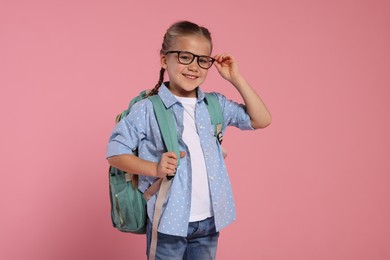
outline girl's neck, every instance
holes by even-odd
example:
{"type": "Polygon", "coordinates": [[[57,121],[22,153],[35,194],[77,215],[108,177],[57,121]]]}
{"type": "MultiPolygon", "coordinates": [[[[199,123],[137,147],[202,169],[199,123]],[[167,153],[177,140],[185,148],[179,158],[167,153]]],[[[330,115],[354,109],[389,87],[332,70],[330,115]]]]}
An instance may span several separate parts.
{"type": "Polygon", "coordinates": [[[195,98],[197,97],[197,93],[198,87],[190,91],[187,91],[183,89],[179,88],[177,88],[173,89],[169,84],[169,82],[165,82],[167,83],[164,83],[173,95],[180,97],[187,98],[195,98]]]}

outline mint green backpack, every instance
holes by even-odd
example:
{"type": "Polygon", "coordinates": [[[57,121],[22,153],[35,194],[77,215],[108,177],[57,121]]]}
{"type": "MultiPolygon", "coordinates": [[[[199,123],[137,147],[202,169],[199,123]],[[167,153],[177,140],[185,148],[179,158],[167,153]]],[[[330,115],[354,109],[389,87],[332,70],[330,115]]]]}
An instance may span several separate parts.
{"type": "MultiPolygon", "coordinates": [[[[124,172],[114,167],[110,166],[109,171],[109,187],[111,207],[111,217],[113,226],[120,231],[138,234],[145,234],[147,217],[146,208],[146,201],[158,191],[159,191],[156,203],[153,224],[153,231],[155,237],[154,241],[152,235],[152,248],[157,240],[157,228],[161,214],[162,205],[165,200],[166,194],[172,180],[167,178],[162,178],[158,180],[153,184],[142,194],[138,189],[138,176],[124,172]]],[[[176,127],[173,116],[171,111],[165,107],[161,99],[157,94],[146,98],[151,100],[164,143],[167,151],[174,151],[180,159],[176,127]]],[[[223,120],[221,107],[215,94],[206,93],[206,103],[212,123],[215,127],[215,135],[220,143],[222,142],[222,128],[223,120]]],[[[131,100],[128,108],[116,117],[116,124],[123,118],[128,115],[133,104],[145,98],[146,96],[146,91],[142,91],[138,96],[131,100]]]]}

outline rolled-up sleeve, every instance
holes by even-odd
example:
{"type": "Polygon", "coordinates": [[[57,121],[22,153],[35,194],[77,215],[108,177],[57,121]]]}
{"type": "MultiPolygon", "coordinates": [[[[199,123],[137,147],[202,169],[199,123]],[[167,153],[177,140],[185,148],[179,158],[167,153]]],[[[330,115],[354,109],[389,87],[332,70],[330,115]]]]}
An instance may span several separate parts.
{"type": "Polygon", "coordinates": [[[130,113],[117,124],[110,137],[107,147],[106,156],[107,158],[112,156],[126,154],[134,154],[134,152],[139,145],[141,141],[145,136],[145,128],[146,124],[145,117],[145,113],[140,113],[141,110],[144,110],[144,102],[140,102],[132,106],[130,113]]]}
{"type": "Polygon", "coordinates": [[[224,95],[217,93],[218,99],[221,105],[223,113],[224,124],[224,128],[225,130],[227,126],[234,126],[242,130],[254,130],[254,128],[252,127],[250,118],[248,113],[247,112],[245,105],[241,104],[238,103],[231,100],[228,100],[224,95]]]}

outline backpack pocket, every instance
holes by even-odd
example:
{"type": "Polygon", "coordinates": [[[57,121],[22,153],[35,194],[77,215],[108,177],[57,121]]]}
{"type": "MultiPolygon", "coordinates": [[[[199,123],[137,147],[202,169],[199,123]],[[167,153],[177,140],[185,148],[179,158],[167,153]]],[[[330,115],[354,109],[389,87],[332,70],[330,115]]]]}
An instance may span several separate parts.
{"type": "Polygon", "coordinates": [[[140,234],[144,234],[146,229],[146,202],[141,192],[131,184],[131,182],[125,180],[123,174],[118,175],[110,176],[111,179],[115,177],[115,181],[111,181],[110,184],[112,222],[114,227],[123,232],[128,232],[140,234]]]}

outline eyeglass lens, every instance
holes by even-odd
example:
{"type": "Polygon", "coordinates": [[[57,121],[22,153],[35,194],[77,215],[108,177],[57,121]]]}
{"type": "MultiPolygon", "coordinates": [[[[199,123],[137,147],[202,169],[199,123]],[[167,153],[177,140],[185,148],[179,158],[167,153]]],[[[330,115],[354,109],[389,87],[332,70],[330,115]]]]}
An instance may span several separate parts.
{"type": "Polygon", "coordinates": [[[187,65],[193,62],[193,60],[197,57],[197,61],[199,66],[202,68],[207,69],[211,67],[213,63],[213,59],[207,56],[197,56],[189,52],[179,52],[178,57],[180,63],[187,65]]]}

